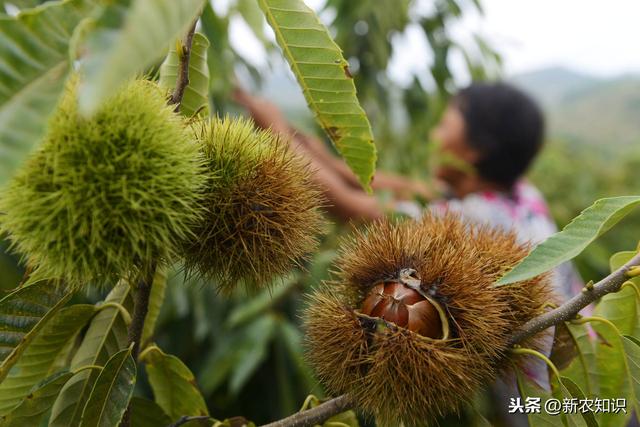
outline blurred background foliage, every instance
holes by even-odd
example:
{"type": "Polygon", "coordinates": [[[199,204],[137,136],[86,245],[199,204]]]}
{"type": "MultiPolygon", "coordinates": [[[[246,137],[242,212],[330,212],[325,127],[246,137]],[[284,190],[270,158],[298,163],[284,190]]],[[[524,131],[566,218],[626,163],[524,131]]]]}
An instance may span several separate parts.
{"type": "MultiPolygon", "coordinates": [[[[305,270],[280,279],[272,291],[250,296],[239,291],[229,299],[217,295],[210,284],[185,279],[179,265],[168,274],[167,296],[161,312],[155,340],[168,353],[178,356],[194,371],[213,415],[221,419],[239,414],[259,423],[281,418],[299,409],[307,394],[324,395],[302,358],[302,338],[298,315],[306,291],[328,277],[340,235],[348,233],[348,226],[335,223],[318,251],[308,262],[305,270]]],[[[463,58],[467,75],[474,80],[500,78],[500,55],[478,35],[472,35],[473,45],[462,45],[451,36],[450,28],[470,10],[482,10],[479,0],[360,0],[326,0],[319,8],[319,15],[328,26],[350,63],[360,99],[372,123],[378,149],[380,169],[423,179],[428,177],[429,133],[456,87],[451,57],[463,58]],[[402,48],[401,37],[408,31],[419,31],[432,55],[428,73],[411,76],[411,84],[400,85],[389,77],[388,68],[391,58],[402,48]]],[[[568,70],[549,70],[511,79],[538,98],[549,115],[549,139],[530,176],[546,196],[558,225],[563,226],[598,197],[633,194],[640,165],[640,149],[632,142],[640,142],[640,129],[624,120],[630,108],[640,108],[640,86],[636,80],[620,82],[596,80],[581,76],[567,76],[568,70]],[[607,114],[606,128],[593,129],[595,114],[607,114]],[[625,88],[615,91],[620,98],[611,99],[612,90],[602,90],[603,85],[621,85],[625,88]],[[613,106],[620,106],[617,114],[608,113],[613,106]]],[[[211,42],[208,59],[211,76],[210,96],[214,113],[241,113],[229,98],[234,85],[238,83],[277,102],[296,126],[321,136],[293,79],[275,45],[255,0],[233,0],[205,7],[200,28],[211,42]],[[229,37],[231,24],[248,27],[265,50],[267,62],[259,66],[240,54],[229,37]]],[[[607,273],[609,256],[616,251],[633,248],[640,232],[640,215],[635,213],[575,260],[585,280],[596,279],[607,273]]],[[[5,290],[15,287],[24,273],[16,257],[9,252],[6,242],[0,242],[0,283],[5,290]]],[[[442,425],[457,425],[453,420],[442,425]]],[[[86,298],[98,300],[98,294],[86,298]]]]}

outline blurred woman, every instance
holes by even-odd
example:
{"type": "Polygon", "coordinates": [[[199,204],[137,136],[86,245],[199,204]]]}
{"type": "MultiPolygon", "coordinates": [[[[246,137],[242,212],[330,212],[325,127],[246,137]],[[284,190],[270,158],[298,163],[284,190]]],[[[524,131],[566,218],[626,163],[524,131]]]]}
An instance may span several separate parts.
{"type": "MultiPolygon", "coordinates": [[[[364,192],[357,179],[344,162],[333,155],[321,140],[302,133],[293,128],[274,104],[238,90],[235,95],[236,101],[247,109],[258,126],[271,129],[291,138],[293,148],[308,159],[316,171],[315,178],[322,187],[330,204],[329,209],[335,216],[344,220],[370,221],[380,218],[388,211],[400,211],[417,218],[422,214],[419,206],[408,201],[416,194],[430,201],[427,209],[437,212],[454,211],[469,221],[515,231],[521,242],[539,243],[558,230],[540,193],[524,176],[543,145],[544,135],[544,118],[537,104],[524,93],[504,83],[475,83],[459,92],[451,99],[440,121],[432,132],[431,138],[437,145],[435,164],[431,170],[438,189],[401,177],[377,172],[372,182],[373,190],[390,189],[396,199],[383,206],[378,199],[364,192]]],[[[575,295],[582,287],[582,282],[568,263],[554,271],[557,292],[565,298],[575,295]]]]}
{"type": "MultiPolygon", "coordinates": [[[[276,131],[291,137],[294,149],[306,156],[316,170],[316,179],[323,188],[334,215],[345,220],[374,220],[383,216],[386,211],[400,211],[417,218],[421,216],[422,210],[418,205],[406,201],[416,194],[431,201],[427,208],[436,213],[453,211],[472,222],[515,231],[520,242],[537,244],[557,231],[542,194],[524,176],[543,145],[544,135],[544,118],[537,104],[522,92],[504,83],[476,83],[458,92],[450,101],[440,121],[432,132],[431,139],[437,143],[436,162],[432,170],[434,180],[440,184],[439,192],[423,184],[400,177],[377,173],[372,182],[373,189],[390,189],[397,198],[387,206],[383,206],[376,198],[365,193],[345,163],[331,154],[322,141],[299,132],[291,126],[273,104],[238,91],[235,99],[248,110],[258,126],[276,131]]],[[[554,287],[561,298],[566,300],[580,291],[584,284],[569,262],[553,270],[554,287]]],[[[513,379],[499,382],[493,387],[497,410],[508,425],[526,425],[526,417],[505,413],[510,397],[518,396],[513,379]]],[[[525,373],[542,387],[549,389],[549,382],[545,363],[535,358],[531,358],[525,373]]],[[[551,349],[553,334],[551,328],[546,335],[548,354],[551,349]]]]}

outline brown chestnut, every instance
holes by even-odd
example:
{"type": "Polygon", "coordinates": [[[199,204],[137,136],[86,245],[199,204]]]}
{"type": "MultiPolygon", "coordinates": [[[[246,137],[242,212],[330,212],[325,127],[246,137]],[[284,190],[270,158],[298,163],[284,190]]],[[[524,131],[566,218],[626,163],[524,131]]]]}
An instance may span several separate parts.
{"type": "Polygon", "coordinates": [[[402,327],[430,338],[440,338],[442,334],[442,326],[440,317],[434,305],[418,292],[398,281],[392,280],[381,282],[372,288],[362,304],[361,312],[372,317],[378,317],[402,327]]]}

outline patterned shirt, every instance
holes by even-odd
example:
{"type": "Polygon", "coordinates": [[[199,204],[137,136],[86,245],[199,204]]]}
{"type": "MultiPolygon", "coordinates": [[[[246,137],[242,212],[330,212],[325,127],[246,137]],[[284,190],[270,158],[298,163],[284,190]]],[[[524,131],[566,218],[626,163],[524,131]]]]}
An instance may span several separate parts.
{"type": "MultiPolygon", "coordinates": [[[[462,198],[449,198],[436,200],[429,204],[428,209],[435,214],[443,214],[448,211],[460,214],[462,218],[476,224],[487,224],[492,227],[515,231],[519,242],[530,243],[534,246],[556,232],[557,228],[551,217],[546,203],[540,192],[530,183],[525,180],[520,180],[514,186],[511,192],[485,191],[470,194],[462,198]]],[[[552,271],[552,284],[558,296],[564,301],[579,293],[584,285],[582,280],[571,263],[567,262],[552,271]]],[[[524,373],[546,389],[550,388],[546,364],[538,358],[528,356],[524,373]]],[[[400,203],[397,207],[398,211],[418,219],[423,213],[417,206],[409,203],[400,203]]],[[[549,355],[552,347],[554,328],[549,328],[545,334],[543,353],[549,355]]],[[[511,396],[516,396],[515,381],[507,381],[505,385],[511,396]]]]}
{"type": "MultiPolygon", "coordinates": [[[[429,205],[429,209],[437,214],[447,211],[457,212],[464,218],[472,223],[485,224],[498,228],[515,231],[519,242],[536,245],[558,231],[549,213],[547,205],[538,189],[525,180],[520,180],[515,185],[511,193],[492,191],[486,191],[470,194],[461,199],[446,199],[435,201],[429,205]]],[[[554,270],[552,279],[554,288],[558,295],[565,301],[580,292],[584,284],[570,262],[561,265],[554,270]]]]}

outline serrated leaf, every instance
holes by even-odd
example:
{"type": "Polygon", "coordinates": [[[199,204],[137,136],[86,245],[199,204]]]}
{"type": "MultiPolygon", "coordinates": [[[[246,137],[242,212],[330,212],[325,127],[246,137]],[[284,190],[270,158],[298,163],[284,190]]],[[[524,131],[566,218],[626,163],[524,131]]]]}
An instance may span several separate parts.
{"type": "MultiPolygon", "coordinates": [[[[594,315],[603,317],[609,320],[617,327],[621,334],[633,336],[640,336],[640,304],[638,297],[634,288],[629,286],[623,286],[618,292],[606,294],[600,300],[597,304],[594,310],[594,315]]],[[[609,262],[611,271],[615,271],[631,259],[638,252],[628,251],[624,251],[615,254],[611,257],[609,262]]],[[[637,286],[640,286],[640,279],[636,278],[627,279],[637,286]]]]}
{"type": "Polygon", "coordinates": [[[318,122],[328,135],[366,190],[370,192],[370,183],[375,170],[376,150],[369,121],[357,98],[354,82],[348,70],[348,63],[344,58],[340,49],[332,39],[327,29],[319,20],[315,13],[301,0],[257,0],[276,36],[276,39],[301,87],[305,97],[318,122]]]}
{"type": "Polygon", "coordinates": [[[0,383],[4,380],[8,374],[11,367],[15,364],[39,331],[66,303],[73,293],[64,290],[47,281],[41,281],[31,285],[23,287],[11,293],[0,300],[0,383]]]}
{"type": "Polygon", "coordinates": [[[167,272],[166,268],[160,267],[156,270],[154,277],[149,300],[148,311],[145,319],[141,342],[144,344],[148,342],[153,336],[156,324],[165,296],[167,284],[167,272]]]}
{"type": "Polygon", "coordinates": [[[197,387],[195,377],[186,365],[175,356],[166,354],[156,346],[152,346],[141,353],[140,360],[144,363],[150,385],[153,391],[156,403],[161,407],[170,418],[173,423],[182,416],[198,416],[209,415],[205,401],[197,387]]]}
{"type": "MultiPolygon", "coordinates": [[[[573,398],[580,400],[587,399],[584,393],[580,387],[568,377],[562,376],[561,379],[563,385],[573,398]]],[[[598,427],[598,424],[594,415],[593,412],[587,411],[581,412],[581,416],[582,416],[585,422],[588,427],[598,427]]]]}
{"type": "Polygon", "coordinates": [[[550,399],[559,399],[561,403],[563,399],[571,396],[569,392],[560,379],[554,378],[553,390],[551,394],[546,390],[542,388],[517,369],[515,369],[518,389],[524,404],[527,397],[536,398],[540,398],[540,404],[541,408],[539,412],[531,412],[526,414],[529,420],[530,426],[556,426],[560,425],[569,426],[582,426],[586,425],[582,417],[578,414],[557,414],[553,415],[545,411],[545,402],[550,399]]]}
{"type": "Polygon", "coordinates": [[[631,403],[633,406],[635,414],[640,414],[640,342],[636,337],[624,335],[622,339],[626,357],[628,370],[628,374],[631,385],[632,396],[631,403]]]}
{"type": "MultiPolygon", "coordinates": [[[[112,355],[127,347],[128,341],[128,328],[118,309],[114,307],[107,306],[94,316],[79,348],[72,360],[71,365],[72,370],[91,365],[103,366],[112,355]]],[[[85,370],[74,376],[64,387],[53,406],[49,426],[54,427],[73,427],[79,425],[83,409],[89,394],[98,375],[94,370],[85,370]]],[[[120,280],[104,301],[118,303],[131,312],[133,306],[129,283],[120,280]]]]}
{"type": "MultiPolygon", "coordinates": [[[[196,32],[193,37],[189,63],[189,83],[186,87],[180,107],[180,112],[187,117],[192,117],[196,113],[205,117],[209,115],[209,69],[207,59],[207,53],[209,46],[209,41],[203,34],[196,32]]],[[[159,85],[172,92],[175,88],[178,76],[179,64],[179,60],[175,45],[170,50],[160,68],[160,72],[159,85]]]]}
{"type": "MultiPolygon", "coordinates": [[[[562,403],[566,399],[570,399],[572,396],[565,384],[562,377],[554,377],[552,381],[552,396],[562,403]]],[[[569,427],[586,426],[586,421],[580,413],[577,413],[561,411],[559,415],[564,425],[569,427]]]]}
{"type": "Polygon", "coordinates": [[[135,396],[131,400],[130,404],[131,412],[131,425],[137,427],[148,427],[167,426],[171,424],[171,420],[169,417],[159,405],[153,401],[135,396]]]}
{"type": "Polygon", "coordinates": [[[36,336],[10,371],[7,377],[0,384],[0,415],[4,415],[17,405],[35,384],[47,376],[56,358],[66,345],[86,323],[95,312],[94,305],[79,304],[68,307],[64,307],[51,318],[36,336]]]}
{"type": "Polygon", "coordinates": [[[552,269],[564,262],[570,260],[579,254],[592,242],[611,228],[640,203],[640,196],[625,196],[599,199],[563,228],[563,230],[553,235],[538,245],[522,260],[496,282],[494,286],[500,286],[528,279],[552,269]]]}
{"type": "MultiPolygon", "coordinates": [[[[596,359],[596,370],[595,374],[598,380],[599,387],[598,398],[604,399],[629,398],[631,391],[631,384],[627,369],[625,353],[621,335],[617,329],[604,322],[596,321],[592,321],[591,326],[598,335],[595,347],[596,359]]],[[[626,425],[628,414],[620,413],[600,413],[595,416],[602,427],[622,426],[626,425]]]]}
{"type": "Polygon", "coordinates": [[[0,419],[0,424],[4,427],[13,427],[36,426],[40,424],[43,418],[48,412],[56,397],[64,385],[73,375],[71,372],[61,372],[51,376],[35,387],[21,403],[8,414],[0,419]]]}
{"type": "Polygon", "coordinates": [[[87,114],[93,113],[104,99],[119,88],[122,84],[151,65],[163,55],[175,39],[183,36],[201,10],[204,0],[118,0],[106,4],[102,13],[96,20],[92,29],[88,30],[83,46],[87,53],[81,66],[84,74],[84,79],[80,87],[79,102],[81,110],[87,114]]]}
{"type": "Polygon", "coordinates": [[[55,107],[69,71],[69,60],[68,55],[69,43],[74,29],[88,11],[88,1],[78,0],[49,2],[37,8],[26,10],[15,17],[0,16],[0,56],[2,60],[0,68],[0,186],[8,179],[42,137],[50,114],[55,107]]]}
{"type": "Polygon", "coordinates": [[[108,360],[95,382],[83,412],[81,427],[117,427],[128,405],[134,389],[136,378],[136,364],[131,355],[131,347],[115,354],[108,360]]]}
{"type": "Polygon", "coordinates": [[[596,361],[594,347],[587,328],[586,324],[573,324],[567,321],[566,325],[577,348],[577,355],[567,368],[561,371],[561,374],[572,379],[580,389],[584,390],[588,397],[593,398],[597,397],[597,385],[596,361]]]}

